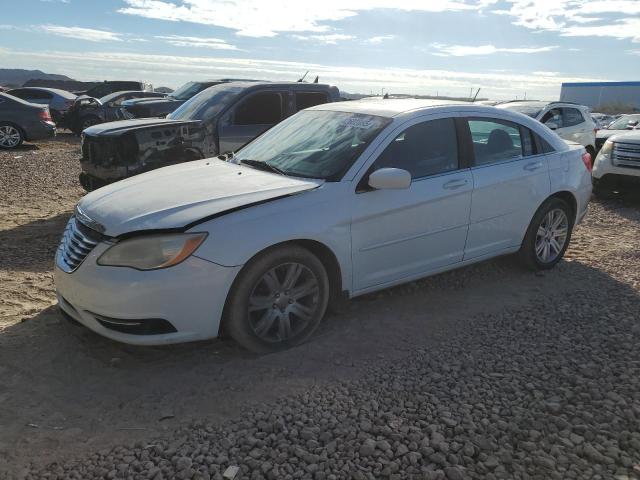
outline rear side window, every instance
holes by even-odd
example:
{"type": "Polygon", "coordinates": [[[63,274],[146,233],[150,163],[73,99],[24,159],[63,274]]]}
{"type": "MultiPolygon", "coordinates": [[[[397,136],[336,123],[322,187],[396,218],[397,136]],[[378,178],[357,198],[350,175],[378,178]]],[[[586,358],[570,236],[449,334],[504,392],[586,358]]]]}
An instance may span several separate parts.
{"type": "Polygon", "coordinates": [[[235,111],[233,124],[237,125],[272,125],[280,122],[283,118],[284,106],[283,95],[277,92],[262,92],[250,96],[241,102],[235,111]]]}
{"type": "Polygon", "coordinates": [[[413,179],[439,174],[458,169],[458,151],[455,124],[453,118],[446,118],[419,123],[408,128],[398,135],[387,147],[374,164],[374,169],[390,167],[404,169],[410,172],[413,179]]]}
{"type": "Polygon", "coordinates": [[[471,135],[476,166],[486,165],[494,163],[518,158],[523,156],[523,142],[521,137],[519,125],[511,122],[494,119],[469,119],[468,122],[471,135]]]}
{"type": "Polygon", "coordinates": [[[328,98],[326,93],[322,92],[295,92],[296,107],[296,111],[298,111],[317,105],[323,104],[328,102],[328,98]]]}
{"type": "Polygon", "coordinates": [[[555,152],[555,149],[542,137],[541,136],[534,133],[534,137],[536,144],[536,148],[538,153],[545,154],[555,152]]]}
{"type": "Polygon", "coordinates": [[[581,112],[577,109],[573,108],[563,108],[563,127],[569,127],[581,124],[585,121],[583,116],[581,112]]]}

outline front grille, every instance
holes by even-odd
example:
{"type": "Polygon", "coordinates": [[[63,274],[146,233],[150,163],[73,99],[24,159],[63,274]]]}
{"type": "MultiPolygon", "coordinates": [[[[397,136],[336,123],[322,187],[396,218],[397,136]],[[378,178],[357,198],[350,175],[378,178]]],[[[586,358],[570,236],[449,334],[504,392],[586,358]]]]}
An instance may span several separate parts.
{"type": "Polygon", "coordinates": [[[612,157],[612,162],[614,166],[633,168],[640,168],[640,144],[614,142],[612,157]]]}
{"type": "Polygon", "coordinates": [[[81,223],[73,215],[66,226],[56,257],[58,266],[64,271],[69,273],[74,271],[99,242],[103,238],[101,234],[87,227],[81,223]]]}

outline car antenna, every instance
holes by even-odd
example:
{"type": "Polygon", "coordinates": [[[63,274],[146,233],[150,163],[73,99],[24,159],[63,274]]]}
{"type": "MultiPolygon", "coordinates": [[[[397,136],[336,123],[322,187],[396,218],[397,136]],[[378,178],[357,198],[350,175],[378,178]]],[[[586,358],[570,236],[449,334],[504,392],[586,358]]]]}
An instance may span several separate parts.
{"type": "Polygon", "coordinates": [[[317,84],[319,80],[319,76],[316,76],[313,82],[315,84],[317,84]]]}
{"type": "Polygon", "coordinates": [[[480,93],[481,88],[479,87],[474,97],[473,98],[472,102],[475,102],[477,97],[478,97],[479,91],[480,93]]]}
{"type": "Polygon", "coordinates": [[[308,69],[303,76],[299,79],[298,78],[297,82],[303,82],[305,77],[306,77],[309,72],[308,69]]]}

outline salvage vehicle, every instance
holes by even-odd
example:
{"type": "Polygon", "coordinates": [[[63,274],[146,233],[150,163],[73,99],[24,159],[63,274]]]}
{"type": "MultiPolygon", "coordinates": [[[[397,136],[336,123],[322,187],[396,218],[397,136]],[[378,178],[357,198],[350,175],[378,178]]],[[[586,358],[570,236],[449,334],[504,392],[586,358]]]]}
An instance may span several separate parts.
{"type": "Polygon", "coordinates": [[[640,130],[636,129],[630,132],[614,134],[607,139],[600,150],[594,164],[593,173],[593,189],[595,194],[599,195],[620,187],[633,186],[637,189],[640,184],[640,130]]]}
{"type": "Polygon", "coordinates": [[[0,93],[0,149],[11,149],[20,146],[25,140],[30,141],[49,138],[55,136],[56,132],[56,127],[51,117],[48,106],[30,103],[6,93],[0,93]]]}
{"type": "Polygon", "coordinates": [[[68,128],[78,135],[85,129],[95,125],[107,122],[115,121],[123,118],[121,111],[121,104],[127,100],[140,98],[143,99],[153,99],[162,98],[166,96],[165,94],[145,91],[120,91],[105,96],[99,99],[85,96],[78,97],[66,114],[59,122],[59,126],[63,128],[68,128]]]}
{"type": "Polygon", "coordinates": [[[300,110],[318,104],[340,100],[338,88],[323,84],[259,82],[228,82],[210,87],[188,101],[164,119],[136,119],[109,123],[88,128],[83,132],[80,183],[88,191],[121,179],[163,166],[214,156],[224,153],[235,151],[285,118],[300,110]]]}
{"type": "Polygon", "coordinates": [[[379,100],[328,103],[303,110],[277,125],[234,154],[167,167],[130,178],[89,193],[80,201],[68,223],[56,256],[55,281],[60,308],[72,318],[103,336],[130,344],[151,345],[215,338],[221,330],[251,351],[268,352],[290,347],[306,340],[320,323],[328,306],[360,295],[516,251],[524,263],[533,269],[550,269],[561,260],[570,241],[573,227],[585,216],[591,193],[590,156],[580,144],[569,144],[534,119],[511,111],[453,101],[379,100]]]}
{"type": "Polygon", "coordinates": [[[631,114],[627,115],[623,115],[611,123],[605,128],[597,132],[596,137],[596,151],[599,152],[607,139],[614,135],[627,132],[635,129],[640,128],[640,114],[631,114]]]}
{"type": "Polygon", "coordinates": [[[122,118],[126,119],[141,118],[149,118],[153,117],[162,118],[174,111],[188,100],[204,90],[212,86],[233,81],[252,81],[250,80],[220,79],[200,82],[188,82],[162,99],[141,99],[129,100],[123,103],[122,108],[122,118]]]}
{"type": "Polygon", "coordinates": [[[75,94],[64,90],[52,88],[30,87],[23,87],[10,90],[6,92],[15,97],[21,98],[27,102],[36,104],[47,105],[53,120],[56,124],[68,111],[74,103],[77,97],[75,94]]]}
{"type": "Polygon", "coordinates": [[[595,138],[597,126],[591,117],[589,107],[568,102],[517,101],[500,103],[497,107],[515,111],[525,114],[539,121],[555,132],[565,140],[578,143],[584,146],[589,154],[595,159],[595,138]]]}
{"type": "Polygon", "coordinates": [[[133,81],[108,81],[106,80],[85,91],[75,92],[78,96],[82,95],[96,98],[100,98],[119,91],[147,91],[152,92],[153,88],[151,84],[145,82],[133,81]]]}

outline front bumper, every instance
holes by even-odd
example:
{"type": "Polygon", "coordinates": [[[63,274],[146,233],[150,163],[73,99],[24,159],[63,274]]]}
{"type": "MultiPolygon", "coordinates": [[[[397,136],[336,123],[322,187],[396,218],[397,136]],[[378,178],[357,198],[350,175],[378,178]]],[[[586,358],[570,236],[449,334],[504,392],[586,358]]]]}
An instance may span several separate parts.
{"type": "Polygon", "coordinates": [[[95,260],[109,247],[101,242],[84,260],[74,272],[66,273],[56,264],[54,275],[57,295],[60,308],[75,320],[99,334],[120,342],[137,345],[157,345],[215,338],[218,333],[225,301],[231,285],[241,267],[226,267],[192,256],[182,263],[171,268],[152,271],[139,271],[131,268],[98,266],[95,260]],[[155,328],[150,322],[165,321],[164,328],[155,328]],[[141,328],[132,330],[126,326],[142,324],[141,328]]]}
{"type": "Polygon", "coordinates": [[[606,176],[610,175],[618,177],[631,177],[640,178],[640,168],[614,166],[610,159],[596,159],[593,169],[592,175],[594,179],[599,180],[606,176]]]}

